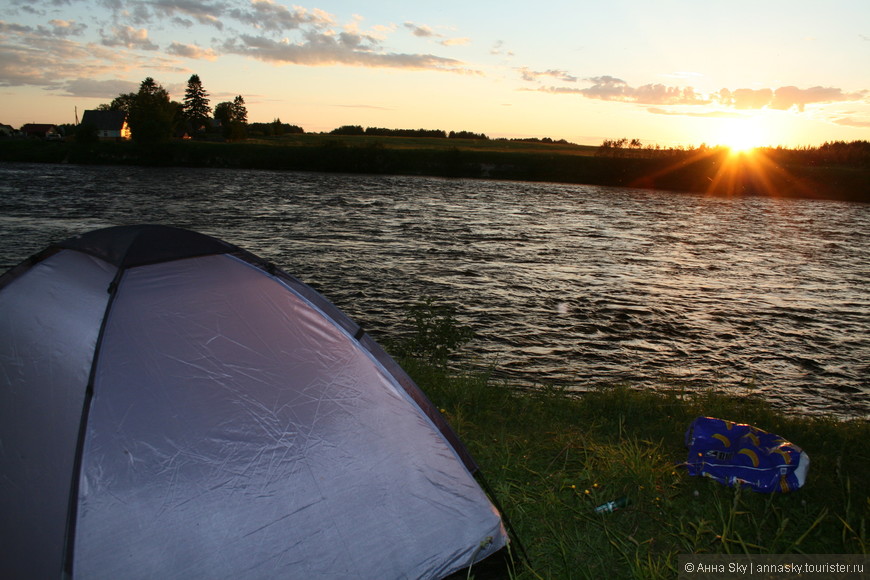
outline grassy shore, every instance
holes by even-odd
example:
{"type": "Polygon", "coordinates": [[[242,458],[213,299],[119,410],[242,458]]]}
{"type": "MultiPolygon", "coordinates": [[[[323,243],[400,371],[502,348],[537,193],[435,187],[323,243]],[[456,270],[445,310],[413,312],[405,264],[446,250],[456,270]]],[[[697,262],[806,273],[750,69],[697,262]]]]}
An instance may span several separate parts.
{"type": "Polygon", "coordinates": [[[573,144],[518,141],[295,134],[269,139],[264,138],[232,143],[177,140],[146,149],[130,142],[85,143],[0,139],[0,161],[94,164],[112,164],[236,168],[376,174],[391,174],[554,182],[629,187],[695,192],[718,195],[767,195],[783,197],[814,198],[870,202],[870,165],[864,161],[815,163],[798,151],[767,151],[745,159],[733,157],[723,150],[668,151],[610,150],[573,144]]]}
{"type": "Polygon", "coordinates": [[[531,567],[520,567],[513,575],[517,579],[634,578],[675,578],[677,555],[693,553],[758,554],[867,554],[870,513],[870,423],[782,414],[756,397],[672,392],[643,392],[621,387],[598,390],[579,397],[552,390],[520,392],[480,374],[459,374],[412,358],[401,362],[448,419],[480,465],[528,553],[531,567]],[[695,416],[712,416],[750,424],[778,434],[802,447],[812,460],[805,488],[788,494],[766,495],[723,486],[709,479],[690,477],[677,465],[685,460],[684,432],[695,416]],[[594,514],[594,507],[623,495],[632,499],[629,507],[606,515],[594,514]]]}

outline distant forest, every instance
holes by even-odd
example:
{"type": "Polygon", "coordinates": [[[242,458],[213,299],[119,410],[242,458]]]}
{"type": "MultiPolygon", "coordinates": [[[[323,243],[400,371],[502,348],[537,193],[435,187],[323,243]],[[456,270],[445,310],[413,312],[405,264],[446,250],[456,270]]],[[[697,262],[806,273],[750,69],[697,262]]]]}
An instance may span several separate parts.
{"type": "MultiPolygon", "coordinates": [[[[480,140],[491,140],[486,134],[467,131],[450,131],[426,129],[392,129],[376,127],[370,127],[364,128],[359,125],[345,125],[331,131],[329,134],[339,136],[378,136],[420,138],[453,139],[480,140]]],[[[563,139],[557,141],[550,138],[516,138],[509,141],[521,142],[552,143],[566,145],[572,144],[563,139]]],[[[507,141],[508,139],[500,138],[496,141],[507,141]]]]}
{"type": "MultiPolygon", "coordinates": [[[[797,163],[816,166],[837,165],[859,167],[870,169],[870,141],[859,140],[850,142],[842,141],[827,142],[817,147],[807,146],[794,148],[778,147],[759,147],[754,150],[785,164],[797,163]]],[[[638,139],[630,140],[624,138],[616,140],[605,140],[598,148],[597,155],[604,157],[629,158],[658,158],[664,156],[705,156],[729,151],[726,146],[709,147],[704,144],[697,147],[685,147],[681,146],[665,148],[658,146],[642,146],[638,139]]]]}

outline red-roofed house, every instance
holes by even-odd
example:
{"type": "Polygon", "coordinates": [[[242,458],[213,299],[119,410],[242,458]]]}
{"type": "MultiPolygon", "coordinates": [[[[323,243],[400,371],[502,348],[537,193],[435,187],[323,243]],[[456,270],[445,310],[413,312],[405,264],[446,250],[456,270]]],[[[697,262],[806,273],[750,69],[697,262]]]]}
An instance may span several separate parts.
{"type": "Polygon", "coordinates": [[[30,123],[22,126],[20,130],[26,137],[49,139],[56,139],[60,137],[60,134],[56,125],[50,124],[42,124],[30,123]]]}

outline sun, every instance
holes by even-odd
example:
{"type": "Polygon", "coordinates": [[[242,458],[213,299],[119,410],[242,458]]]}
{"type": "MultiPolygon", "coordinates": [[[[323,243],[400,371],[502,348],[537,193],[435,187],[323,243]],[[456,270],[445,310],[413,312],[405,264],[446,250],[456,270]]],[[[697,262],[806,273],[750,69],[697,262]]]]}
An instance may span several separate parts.
{"type": "Polygon", "coordinates": [[[715,142],[719,145],[728,147],[733,154],[745,153],[763,145],[765,138],[763,127],[760,119],[755,117],[742,117],[738,118],[723,119],[715,142]]]}

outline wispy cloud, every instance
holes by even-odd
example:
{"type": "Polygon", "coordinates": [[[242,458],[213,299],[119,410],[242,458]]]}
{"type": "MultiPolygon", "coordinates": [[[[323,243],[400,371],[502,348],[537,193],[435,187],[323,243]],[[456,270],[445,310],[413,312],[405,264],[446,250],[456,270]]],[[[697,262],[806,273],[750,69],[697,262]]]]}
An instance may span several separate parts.
{"type": "Polygon", "coordinates": [[[839,125],[852,127],[856,127],[861,128],[870,127],[870,120],[860,120],[853,117],[843,117],[832,120],[832,122],[839,125]]]}
{"type": "Polygon", "coordinates": [[[58,37],[81,36],[87,28],[87,25],[68,20],[53,19],[48,23],[52,28],[53,34],[58,37]]]}
{"type": "Polygon", "coordinates": [[[809,104],[825,104],[857,100],[861,100],[861,94],[849,94],[838,88],[819,86],[803,89],[793,86],[786,86],[775,89],[739,89],[732,91],[724,89],[719,92],[719,99],[722,104],[729,105],[739,109],[760,109],[765,107],[778,110],[788,110],[794,108],[802,113],[809,104]]]}
{"type": "MultiPolygon", "coordinates": [[[[566,87],[542,86],[531,90],[560,94],[576,94],[593,99],[651,105],[691,105],[708,104],[710,101],[699,94],[691,87],[676,87],[659,84],[649,84],[638,87],[632,87],[625,81],[616,77],[607,75],[583,79],[592,85],[582,88],[566,87]]],[[[524,80],[536,80],[542,75],[532,76],[523,73],[524,80]]],[[[563,71],[551,71],[560,73],[563,71]]]]}
{"type": "MultiPolygon", "coordinates": [[[[577,78],[561,70],[532,71],[527,68],[519,68],[523,81],[539,83],[536,87],[528,90],[557,94],[576,94],[587,98],[645,105],[674,106],[696,106],[713,104],[737,111],[767,109],[804,111],[808,105],[856,101],[866,98],[867,92],[849,93],[839,88],[817,86],[803,89],[795,86],[756,89],[742,88],[733,90],[725,89],[709,94],[702,94],[690,86],[683,87],[660,84],[647,84],[635,87],[615,76],[605,75],[583,79],[589,86],[582,87],[568,86],[547,86],[540,83],[545,78],[553,78],[576,84],[577,78]]],[[[664,108],[647,109],[656,114],[669,114],[664,108]]],[[[720,115],[721,111],[712,113],[705,111],[703,115],[720,115]]],[[[687,115],[685,111],[676,114],[687,115]]]]}
{"type": "Polygon", "coordinates": [[[113,27],[108,33],[102,31],[102,45],[110,47],[123,47],[131,49],[137,49],[153,51],[158,50],[159,46],[151,41],[148,37],[148,31],[143,28],[137,29],[131,26],[113,27]]]}
{"type": "Polygon", "coordinates": [[[316,9],[310,11],[304,8],[295,6],[291,9],[270,0],[251,0],[250,5],[229,10],[228,15],[235,19],[256,29],[274,32],[285,32],[299,29],[305,26],[311,26],[317,28],[323,28],[334,24],[334,18],[324,11],[316,9]]]}
{"type": "MultiPolygon", "coordinates": [[[[191,19],[203,25],[212,26],[219,30],[223,30],[223,23],[221,19],[228,8],[227,3],[220,0],[215,1],[203,0],[153,0],[149,2],[132,1],[133,9],[127,11],[140,15],[140,19],[150,20],[149,10],[153,10],[155,15],[162,18],[169,16],[175,18],[177,23],[188,25],[193,23],[185,19],[191,19]]],[[[105,0],[108,2],[121,0],[105,0]]]]}
{"type": "Polygon", "coordinates": [[[64,38],[45,34],[41,27],[36,28],[15,24],[11,24],[0,21],[0,33],[5,37],[0,56],[0,86],[34,85],[49,88],[61,87],[65,79],[94,76],[111,72],[115,74],[125,66],[117,60],[117,52],[98,45],[81,43],[64,38]]]}
{"type": "Polygon", "coordinates": [[[212,48],[204,48],[194,45],[174,42],[165,50],[168,54],[185,58],[200,60],[215,61],[218,57],[217,53],[212,48]]]}
{"type": "Polygon", "coordinates": [[[11,34],[22,35],[32,33],[35,29],[29,26],[12,23],[8,23],[4,21],[0,21],[0,33],[5,34],[11,34]]]}
{"type": "Polygon", "coordinates": [[[54,19],[49,22],[49,26],[44,26],[40,25],[36,27],[0,21],[0,34],[18,35],[22,36],[27,35],[35,35],[42,38],[64,38],[72,36],[79,36],[87,29],[86,25],[70,21],[54,19]]]}
{"type": "Polygon", "coordinates": [[[426,25],[417,24],[412,22],[405,22],[403,26],[410,31],[415,37],[431,39],[444,46],[457,46],[470,44],[470,39],[466,37],[449,37],[436,31],[430,27],[426,25]]]}
{"type": "MultiPolygon", "coordinates": [[[[390,49],[390,37],[401,27],[391,23],[363,26],[363,17],[355,16],[345,23],[324,10],[304,8],[276,0],[48,0],[38,3],[27,0],[8,0],[12,5],[6,17],[28,14],[29,21],[16,22],[0,21],[0,86],[35,85],[57,90],[87,92],[80,80],[90,78],[120,77],[126,71],[144,67],[151,73],[163,70],[179,70],[178,58],[214,61],[226,53],[279,65],[380,67],[413,70],[430,70],[463,74],[482,74],[479,70],[459,60],[431,52],[408,52],[390,49]],[[75,19],[57,9],[74,4],[79,8],[75,19]],[[208,28],[216,31],[210,41],[201,33],[208,28]],[[190,31],[199,26],[199,36],[194,37],[190,31]]],[[[407,22],[404,27],[416,36],[444,46],[468,44],[471,40],[443,34],[429,26],[407,22]]]]}
{"type": "Polygon", "coordinates": [[[534,71],[526,67],[521,67],[517,69],[521,74],[521,77],[526,81],[536,81],[546,77],[553,78],[563,82],[576,83],[578,78],[562,70],[551,69],[544,71],[534,71]]]}
{"type": "Polygon", "coordinates": [[[476,73],[457,60],[429,54],[416,54],[394,53],[384,51],[369,37],[345,32],[337,33],[317,33],[308,32],[303,42],[293,42],[243,34],[224,42],[221,47],[224,52],[246,56],[274,64],[292,64],[314,66],[339,65],[411,69],[426,69],[465,73],[476,73]]]}
{"type": "Polygon", "coordinates": [[[87,97],[104,98],[108,95],[116,95],[138,91],[139,83],[112,79],[114,80],[75,79],[65,82],[62,89],[70,96],[87,97]]]}
{"type": "Polygon", "coordinates": [[[435,33],[435,31],[428,26],[424,25],[418,25],[411,22],[405,22],[404,27],[410,30],[414,36],[425,38],[430,38],[440,36],[435,33]]]}

